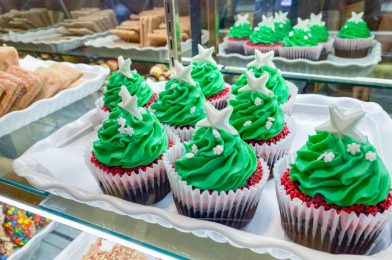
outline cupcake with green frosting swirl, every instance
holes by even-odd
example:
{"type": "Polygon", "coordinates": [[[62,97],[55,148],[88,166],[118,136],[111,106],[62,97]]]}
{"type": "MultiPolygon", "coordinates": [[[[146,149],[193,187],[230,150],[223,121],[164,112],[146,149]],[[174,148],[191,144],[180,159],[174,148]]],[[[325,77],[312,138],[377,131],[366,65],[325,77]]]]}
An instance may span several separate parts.
{"type": "Polygon", "coordinates": [[[142,204],[152,204],[162,199],[170,190],[169,184],[164,169],[162,158],[163,153],[168,149],[169,140],[173,143],[174,139],[174,135],[170,132],[169,137],[164,128],[156,117],[148,110],[144,108],[138,107],[138,97],[130,95],[126,87],[121,87],[120,94],[122,100],[118,106],[113,109],[98,131],[98,140],[94,141],[92,149],[87,156],[87,164],[99,181],[102,189],[105,194],[119,197],[126,200],[142,204]]]}
{"type": "Polygon", "coordinates": [[[332,51],[334,39],[329,37],[329,33],[324,21],[322,21],[322,13],[320,13],[316,15],[312,13],[311,14],[310,16],[309,27],[312,35],[319,43],[323,45],[322,57],[319,59],[326,59],[328,54],[332,51]]]}
{"type": "Polygon", "coordinates": [[[298,23],[294,26],[292,31],[284,38],[282,42],[282,46],[279,50],[279,55],[285,58],[292,59],[301,59],[318,60],[323,47],[318,42],[311,32],[309,28],[309,21],[298,18],[298,23]]]}
{"type": "Polygon", "coordinates": [[[223,108],[227,106],[227,102],[230,96],[231,91],[229,85],[224,82],[223,76],[218,67],[216,61],[212,58],[213,51],[213,47],[206,49],[199,44],[198,47],[199,54],[192,58],[192,71],[191,75],[194,81],[199,84],[200,88],[208,103],[209,102],[219,109],[223,108]]]}
{"type": "Polygon", "coordinates": [[[111,74],[104,88],[104,92],[103,103],[97,102],[101,105],[100,109],[109,112],[115,108],[121,102],[121,98],[119,94],[122,86],[126,87],[131,95],[134,95],[138,97],[138,105],[140,106],[149,107],[156,98],[157,95],[155,94],[145,81],[145,79],[135,71],[130,70],[131,63],[131,59],[124,60],[122,56],[118,56],[118,62],[119,70],[111,74]]]}
{"type": "Polygon", "coordinates": [[[238,53],[243,54],[244,52],[244,45],[247,40],[252,33],[253,32],[252,27],[248,20],[248,14],[243,15],[239,14],[237,16],[237,21],[233,24],[235,25],[231,26],[226,41],[226,51],[229,53],[238,53]]]}
{"type": "Polygon", "coordinates": [[[374,36],[371,32],[366,22],[362,19],[363,15],[363,12],[358,13],[352,12],[352,17],[345,22],[341,28],[335,39],[334,45],[335,49],[335,55],[340,57],[351,58],[359,58],[367,56],[370,48],[372,45],[374,36]]]}
{"type": "Polygon", "coordinates": [[[290,21],[287,17],[288,13],[287,12],[277,11],[279,12],[275,13],[274,20],[274,25],[275,29],[276,37],[278,37],[279,41],[282,41],[284,37],[286,37],[291,30],[292,30],[292,26],[290,21]]]}
{"type": "Polygon", "coordinates": [[[165,84],[165,90],[160,93],[156,102],[151,107],[151,108],[158,119],[163,123],[165,127],[176,133],[180,136],[181,141],[189,140],[194,130],[196,123],[205,117],[204,107],[205,99],[198,84],[191,78],[192,65],[183,67],[178,61],[175,61],[175,71],[172,75],[170,80],[165,84]]]}
{"type": "Polygon", "coordinates": [[[273,51],[277,53],[279,48],[281,45],[280,40],[275,30],[274,22],[273,21],[273,17],[267,17],[263,15],[262,20],[255,29],[249,39],[246,43],[244,47],[245,55],[253,55],[255,50],[259,50],[259,51],[264,53],[266,52],[273,51]]]}
{"type": "Polygon", "coordinates": [[[179,213],[190,217],[212,221],[238,228],[244,227],[253,217],[257,207],[261,192],[269,174],[268,168],[263,160],[257,158],[255,153],[249,145],[241,139],[237,131],[229,123],[229,118],[232,111],[230,106],[219,111],[207,102],[205,108],[208,117],[200,121],[190,141],[174,147],[165,155],[164,159],[173,193],[173,198],[179,213]],[[237,212],[231,216],[230,212],[237,212]]]}
{"type": "Polygon", "coordinates": [[[375,147],[369,143],[368,138],[362,135],[357,126],[358,121],[365,115],[362,111],[355,112],[348,115],[336,107],[330,107],[330,120],[316,128],[316,133],[309,136],[305,145],[296,152],[296,156],[291,156],[278,162],[274,170],[279,204],[281,212],[283,228],[289,237],[298,243],[319,250],[337,254],[365,254],[373,243],[385,224],[392,221],[392,199],[390,175],[375,147]],[[299,227],[292,221],[292,210],[295,210],[299,227]],[[322,226],[326,234],[333,234],[325,237],[317,231],[322,226]],[[317,234],[312,237],[306,237],[310,233],[317,234]],[[316,217],[319,225],[313,225],[316,217]],[[334,240],[338,237],[343,239],[334,240]]]}
{"type": "Polygon", "coordinates": [[[273,92],[266,87],[269,75],[265,73],[257,79],[252,71],[247,71],[246,74],[248,83],[240,89],[237,95],[229,103],[233,108],[233,112],[230,118],[230,122],[239,133],[243,140],[252,145],[257,155],[265,160],[272,165],[278,159],[288,152],[294,137],[295,127],[292,120],[287,123],[283,110],[279,105],[273,92]]]}

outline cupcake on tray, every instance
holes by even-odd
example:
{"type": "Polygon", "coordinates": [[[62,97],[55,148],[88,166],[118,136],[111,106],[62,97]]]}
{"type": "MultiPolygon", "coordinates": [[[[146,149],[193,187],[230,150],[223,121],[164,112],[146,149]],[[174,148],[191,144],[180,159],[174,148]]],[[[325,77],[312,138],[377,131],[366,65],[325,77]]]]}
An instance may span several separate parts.
{"type": "Polygon", "coordinates": [[[268,73],[265,73],[257,79],[252,71],[247,71],[247,84],[239,90],[235,98],[230,100],[229,104],[233,107],[233,112],[230,118],[230,122],[239,133],[242,139],[251,145],[255,151],[258,157],[262,158],[270,165],[283,156],[288,153],[295,135],[295,124],[292,118],[286,118],[283,111],[277,101],[273,92],[266,87],[266,83],[268,80],[268,73]]]}
{"type": "Polygon", "coordinates": [[[207,117],[199,122],[190,142],[177,145],[168,151],[164,156],[165,165],[169,178],[176,207],[180,214],[194,218],[216,222],[237,228],[242,228],[250,222],[254,215],[257,208],[262,190],[269,176],[268,168],[262,159],[257,159],[255,154],[251,147],[241,139],[236,130],[228,123],[233,107],[227,107],[221,110],[217,110],[210,104],[206,102],[205,107],[207,117]]]}
{"type": "Polygon", "coordinates": [[[312,13],[311,12],[310,18],[309,25],[312,36],[321,44],[323,45],[323,49],[321,54],[320,56],[320,60],[324,60],[326,59],[328,54],[332,52],[333,44],[333,38],[329,37],[329,33],[324,21],[322,21],[322,13],[320,13],[316,15],[312,13]]]}
{"type": "Polygon", "coordinates": [[[230,89],[230,85],[225,83],[221,72],[216,62],[212,56],[213,51],[213,47],[206,49],[199,44],[198,47],[199,54],[192,58],[192,71],[191,75],[194,81],[198,83],[204,96],[206,97],[207,102],[213,104],[216,108],[221,109],[227,106],[227,102],[230,97],[231,90],[230,89]]]}
{"type": "Polygon", "coordinates": [[[319,44],[317,40],[313,35],[310,30],[308,25],[309,21],[298,18],[298,23],[294,26],[292,31],[283,39],[282,46],[279,50],[279,56],[289,59],[298,59],[319,60],[321,52],[323,48],[322,44],[319,44]]]}
{"type": "Polygon", "coordinates": [[[330,107],[330,120],[317,128],[315,134],[309,136],[305,145],[297,151],[296,155],[287,156],[276,163],[274,169],[276,189],[281,216],[282,226],[288,236],[295,242],[314,249],[337,254],[364,254],[373,246],[374,242],[387,223],[392,220],[392,200],[390,176],[382,160],[374,147],[369,142],[367,138],[361,134],[356,125],[364,115],[362,111],[344,115],[338,107],[330,107]]]}
{"type": "Polygon", "coordinates": [[[169,143],[173,144],[176,137],[173,133],[166,133],[164,128],[155,116],[147,109],[138,106],[138,97],[130,95],[126,87],[122,87],[120,93],[122,100],[117,107],[114,107],[107,120],[103,121],[101,128],[98,131],[98,140],[93,143],[92,150],[90,146],[85,157],[88,166],[99,182],[104,193],[121,198],[125,200],[142,204],[152,204],[163,199],[170,190],[170,186],[167,177],[163,164],[162,157],[163,153],[167,150],[169,143]]]}
{"type": "MultiPolygon", "coordinates": [[[[276,99],[278,103],[282,108],[285,114],[291,115],[293,105],[298,91],[298,88],[292,82],[284,80],[280,72],[276,67],[272,60],[274,56],[274,52],[269,52],[264,54],[256,50],[255,53],[255,60],[247,64],[247,71],[252,71],[256,77],[260,77],[263,73],[268,73],[269,76],[266,85],[268,89],[272,90],[276,99]]],[[[248,83],[247,78],[246,71],[240,75],[240,77],[236,80],[236,84],[232,88],[232,93],[237,96],[238,90],[243,87],[248,83]]]]}
{"type": "Polygon", "coordinates": [[[157,94],[152,92],[152,90],[145,81],[145,80],[142,76],[138,74],[136,70],[131,71],[131,59],[129,58],[125,60],[122,56],[118,56],[118,62],[119,70],[111,74],[104,88],[104,93],[103,102],[97,102],[98,109],[107,112],[109,112],[117,106],[121,101],[121,97],[119,94],[122,86],[125,86],[128,90],[130,94],[138,97],[138,106],[144,107],[148,107],[156,100],[157,94]]]}
{"type": "Polygon", "coordinates": [[[254,55],[255,50],[258,50],[263,53],[271,51],[278,53],[278,50],[281,45],[280,40],[277,33],[276,33],[274,24],[273,17],[267,17],[263,15],[262,18],[262,22],[259,23],[257,28],[255,28],[245,45],[244,48],[245,55],[254,55]]]}
{"type": "Polygon", "coordinates": [[[335,48],[335,55],[339,57],[352,58],[359,58],[367,56],[369,50],[373,43],[374,35],[370,31],[366,22],[362,19],[363,15],[363,12],[358,13],[352,12],[352,17],[344,23],[339,32],[335,38],[334,46],[335,48]]]}
{"type": "Polygon", "coordinates": [[[186,66],[185,67],[177,61],[175,61],[175,70],[171,76],[171,80],[166,83],[164,91],[160,92],[157,101],[150,107],[156,116],[165,127],[179,136],[182,142],[190,139],[195,128],[196,123],[205,117],[204,106],[205,98],[198,84],[191,78],[192,65],[186,66]]]}
{"type": "Polygon", "coordinates": [[[249,37],[253,32],[252,27],[249,22],[248,19],[248,14],[242,15],[238,14],[237,16],[237,20],[233,26],[231,26],[229,32],[228,37],[226,40],[226,52],[231,53],[245,54],[244,53],[244,46],[249,37]]]}
{"type": "Polygon", "coordinates": [[[292,26],[290,20],[287,18],[288,12],[286,12],[278,11],[275,15],[274,20],[275,32],[280,42],[281,41],[282,41],[284,37],[286,37],[291,30],[292,30],[292,26]]]}

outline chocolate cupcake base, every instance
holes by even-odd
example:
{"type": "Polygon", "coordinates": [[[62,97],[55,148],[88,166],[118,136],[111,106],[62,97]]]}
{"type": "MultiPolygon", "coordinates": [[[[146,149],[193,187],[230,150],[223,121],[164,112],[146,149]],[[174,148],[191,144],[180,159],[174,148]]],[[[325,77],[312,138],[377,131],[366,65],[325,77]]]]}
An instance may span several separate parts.
{"type": "Polygon", "coordinates": [[[346,50],[335,48],[335,56],[339,57],[348,58],[362,58],[367,56],[370,48],[368,46],[368,48],[356,50],[346,50]]]}

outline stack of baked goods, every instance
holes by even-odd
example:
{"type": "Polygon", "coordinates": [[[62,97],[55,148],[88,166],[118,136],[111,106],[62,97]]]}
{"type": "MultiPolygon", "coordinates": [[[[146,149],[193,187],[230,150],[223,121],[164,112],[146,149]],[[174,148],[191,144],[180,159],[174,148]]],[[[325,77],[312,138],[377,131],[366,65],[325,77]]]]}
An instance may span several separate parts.
{"type": "Polygon", "coordinates": [[[66,28],[68,35],[82,36],[107,31],[113,28],[118,25],[116,17],[113,11],[109,9],[105,10],[100,10],[96,8],[86,8],[71,12],[73,19],[66,19],[60,24],[66,28]]]}
{"type": "MultiPolygon", "coordinates": [[[[122,22],[121,24],[111,31],[115,35],[121,39],[126,42],[132,43],[139,44],[139,47],[158,46],[165,46],[167,43],[167,37],[164,8],[157,8],[150,10],[144,11],[137,15],[132,15],[130,20],[122,22]]],[[[181,40],[184,41],[190,38],[190,20],[189,16],[180,17],[181,40]]]]}
{"type": "Polygon", "coordinates": [[[0,32],[20,31],[38,28],[50,26],[59,22],[63,19],[63,14],[59,12],[55,12],[42,8],[34,8],[26,11],[12,10],[4,14],[0,15],[0,32]]]}
{"type": "Polygon", "coordinates": [[[9,112],[24,109],[37,100],[54,96],[57,92],[74,86],[74,82],[78,80],[82,75],[82,73],[66,65],[56,63],[48,67],[40,67],[36,70],[32,72],[20,67],[18,54],[15,48],[11,47],[0,47],[0,116],[2,116],[9,112]]]}

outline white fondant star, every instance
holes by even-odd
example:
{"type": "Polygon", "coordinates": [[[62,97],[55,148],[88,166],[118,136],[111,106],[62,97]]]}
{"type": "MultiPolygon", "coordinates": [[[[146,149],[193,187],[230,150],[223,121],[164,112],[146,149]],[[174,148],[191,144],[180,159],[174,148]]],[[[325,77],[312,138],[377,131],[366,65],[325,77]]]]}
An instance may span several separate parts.
{"type": "Polygon", "coordinates": [[[131,59],[129,58],[125,60],[124,60],[123,56],[119,56],[118,58],[118,62],[119,72],[121,73],[126,77],[130,79],[134,78],[130,68],[132,63],[131,59]]]}
{"type": "Polygon", "coordinates": [[[190,109],[190,113],[193,114],[195,113],[196,109],[196,107],[194,106],[190,109]]]}
{"type": "Polygon", "coordinates": [[[364,13],[362,12],[358,13],[354,12],[352,12],[352,17],[349,19],[347,20],[353,22],[358,23],[362,21],[363,21],[363,17],[364,13]]]}
{"type": "Polygon", "coordinates": [[[231,115],[233,110],[233,106],[229,106],[221,110],[216,109],[214,106],[207,102],[205,102],[204,106],[206,114],[206,118],[203,119],[199,121],[196,125],[196,126],[200,126],[209,127],[226,131],[231,134],[233,135],[237,135],[238,133],[236,129],[229,123],[229,119],[231,115]]]}
{"type": "Polygon", "coordinates": [[[320,26],[324,26],[325,24],[326,23],[322,21],[322,13],[316,14],[318,15],[311,13],[310,17],[309,26],[317,25],[320,26]]]}
{"type": "Polygon", "coordinates": [[[330,106],[329,108],[330,116],[330,120],[315,128],[318,130],[330,132],[332,133],[346,135],[355,138],[361,142],[366,142],[366,137],[357,129],[357,125],[360,120],[365,116],[365,112],[361,111],[354,112],[349,115],[344,115],[342,110],[335,106],[330,106]]]}
{"type": "Polygon", "coordinates": [[[215,155],[219,155],[224,151],[224,147],[222,145],[218,145],[214,147],[213,150],[215,155]]]}
{"type": "Polygon", "coordinates": [[[243,14],[245,15],[238,14],[237,16],[237,20],[234,25],[237,26],[244,24],[249,23],[248,19],[249,15],[247,14],[243,14]]]}
{"type": "MultiPolygon", "coordinates": [[[[288,14],[288,12],[277,11],[279,12],[275,13],[275,22],[284,22],[288,20],[287,16],[288,14]]],[[[282,25],[281,28],[283,27],[282,25]]]]}
{"type": "Polygon", "coordinates": [[[377,158],[377,154],[371,151],[367,152],[365,155],[365,159],[371,162],[376,160],[377,158]]]}
{"type": "Polygon", "coordinates": [[[297,29],[301,29],[305,31],[309,30],[309,20],[307,19],[301,20],[303,19],[299,18],[297,19],[297,23],[293,28],[297,29]]]}
{"type": "Polygon", "coordinates": [[[268,66],[273,68],[277,68],[276,67],[272,60],[274,57],[274,51],[270,51],[266,53],[263,53],[258,50],[255,50],[255,59],[249,63],[248,62],[247,67],[254,66],[257,68],[259,68],[263,66],[268,66]]]}
{"type": "Polygon", "coordinates": [[[330,162],[335,158],[335,154],[332,152],[324,152],[324,153],[320,155],[317,159],[318,160],[323,160],[325,162],[330,162]]]}
{"type": "Polygon", "coordinates": [[[194,157],[194,154],[192,153],[188,153],[184,156],[188,158],[189,158],[189,159],[194,157]]]}
{"type": "Polygon", "coordinates": [[[183,66],[180,62],[176,61],[174,63],[175,69],[173,73],[172,74],[171,78],[176,80],[185,82],[193,86],[197,85],[191,76],[192,69],[192,65],[187,66],[183,66]]]}
{"type": "Polygon", "coordinates": [[[259,28],[261,26],[263,26],[268,27],[272,29],[272,31],[275,31],[274,18],[272,17],[267,17],[263,15],[262,16],[262,21],[258,23],[259,28]]]}
{"type": "Polygon", "coordinates": [[[250,126],[252,123],[252,121],[250,120],[246,121],[243,123],[244,128],[245,127],[250,126]]]}
{"type": "Polygon", "coordinates": [[[263,94],[269,97],[273,97],[274,93],[266,87],[266,83],[268,82],[269,74],[265,72],[258,78],[255,77],[253,71],[248,71],[246,72],[247,80],[248,84],[238,90],[238,92],[243,92],[248,90],[261,92],[263,94]]]}
{"type": "Polygon", "coordinates": [[[142,120],[142,116],[138,108],[137,101],[138,103],[138,99],[137,96],[131,96],[127,88],[123,85],[121,88],[119,95],[121,96],[122,100],[119,104],[120,108],[121,107],[130,113],[134,116],[139,120],[142,120]]]}
{"type": "Polygon", "coordinates": [[[350,143],[352,144],[347,144],[347,152],[352,153],[350,154],[354,155],[360,152],[360,145],[359,145],[355,143],[350,143]]]}
{"type": "Polygon", "coordinates": [[[212,132],[215,138],[221,138],[221,136],[219,132],[215,129],[213,129],[212,132]]]}
{"type": "Polygon", "coordinates": [[[261,105],[261,99],[258,97],[257,96],[254,102],[254,105],[258,106],[261,105]]]}
{"type": "Polygon", "coordinates": [[[216,61],[213,59],[212,55],[214,51],[214,47],[208,48],[203,48],[203,46],[199,44],[198,45],[198,52],[200,53],[192,58],[193,61],[197,61],[201,63],[206,63],[214,65],[217,65],[216,61]]]}

